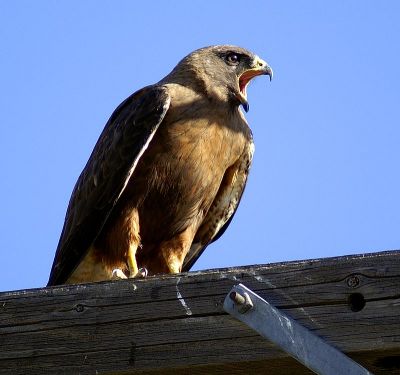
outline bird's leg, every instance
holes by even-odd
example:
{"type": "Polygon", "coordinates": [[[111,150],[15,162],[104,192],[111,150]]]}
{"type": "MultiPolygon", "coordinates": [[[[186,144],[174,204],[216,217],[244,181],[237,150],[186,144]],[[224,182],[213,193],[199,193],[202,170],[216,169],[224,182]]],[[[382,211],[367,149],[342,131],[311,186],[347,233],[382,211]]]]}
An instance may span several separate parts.
{"type": "Polygon", "coordinates": [[[147,277],[148,273],[147,269],[143,267],[139,268],[138,269],[136,258],[136,248],[131,245],[127,255],[127,259],[128,271],[129,272],[128,276],[119,268],[114,269],[112,272],[112,279],[116,280],[121,279],[133,278],[142,277],[147,277]]]}
{"type": "Polygon", "coordinates": [[[175,237],[169,240],[162,243],[160,247],[162,257],[164,261],[164,271],[172,274],[181,273],[182,267],[185,257],[189,250],[197,227],[197,223],[195,222],[181,233],[175,237]]]}
{"type": "Polygon", "coordinates": [[[129,278],[143,277],[147,277],[148,273],[148,271],[145,267],[138,268],[136,257],[136,254],[137,246],[130,245],[130,246],[127,257],[127,261],[129,273],[129,278]]]}
{"type": "Polygon", "coordinates": [[[136,259],[136,252],[137,246],[136,241],[133,241],[128,244],[128,250],[125,254],[125,267],[117,268],[113,269],[111,277],[113,280],[132,278],[142,275],[139,272],[136,259]],[[127,271],[126,269],[127,266],[127,271]]]}
{"type": "Polygon", "coordinates": [[[136,258],[136,254],[137,246],[133,245],[135,244],[130,244],[127,256],[127,262],[129,274],[128,277],[131,278],[135,278],[138,273],[138,268],[136,258]]]}
{"type": "Polygon", "coordinates": [[[127,206],[123,213],[114,226],[111,233],[114,245],[114,247],[116,242],[120,244],[120,249],[123,249],[120,254],[123,255],[123,260],[125,264],[124,271],[119,268],[113,270],[112,274],[112,278],[117,279],[123,279],[141,277],[146,277],[148,272],[145,268],[139,268],[137,262],[136,256],[137,250],[141,245],[138,211],[127,206]]]}

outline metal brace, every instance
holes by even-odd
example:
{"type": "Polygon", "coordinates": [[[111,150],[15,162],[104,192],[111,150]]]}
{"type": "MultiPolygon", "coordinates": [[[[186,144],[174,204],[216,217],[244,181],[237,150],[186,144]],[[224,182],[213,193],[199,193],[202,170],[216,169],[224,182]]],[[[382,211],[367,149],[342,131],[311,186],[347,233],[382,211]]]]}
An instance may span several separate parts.
{"type": "Polygon", "coordinates": [[[280,347],[283,350],[317,374],[322,375],[373,375],[373,374],[335,348],[330,345],[294,320],[287,316],[242,284],[238,284],[232,288],[226,297],[224,303],[224,310],[234,317],[246,324],[261,335],[280,347]]]}

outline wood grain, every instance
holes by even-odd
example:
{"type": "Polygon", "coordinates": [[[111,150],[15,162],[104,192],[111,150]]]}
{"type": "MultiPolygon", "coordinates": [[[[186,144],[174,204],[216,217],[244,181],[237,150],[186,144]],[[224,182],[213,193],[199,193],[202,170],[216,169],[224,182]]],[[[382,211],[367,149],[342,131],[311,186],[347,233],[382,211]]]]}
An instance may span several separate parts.
{"type": "Polygon", "coordinates": [[[206,271],[169,276],[151,277],[144,280],[125,280],[0,293],[0,374],[189,374],[304,374],[311,372],[243,324],[226,314],[222,308],[223,300],[234,284],[242,283],[363,365],[375,374],[400,374],[400,251],[378,253],[206,271]]]}

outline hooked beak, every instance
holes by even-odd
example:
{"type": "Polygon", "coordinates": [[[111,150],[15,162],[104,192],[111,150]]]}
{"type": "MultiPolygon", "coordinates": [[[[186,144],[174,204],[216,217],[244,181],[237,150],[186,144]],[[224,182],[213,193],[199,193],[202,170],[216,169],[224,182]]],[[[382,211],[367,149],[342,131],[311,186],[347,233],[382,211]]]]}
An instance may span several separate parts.
{"type": "Polygon", "coordinates": [[[247,100],[247,91],[246,93],[247,86],[251,79],[257,76],[262,75],[268,75],[271,81],[273,76],[273,72],[271,68],[265,61],[261,59],[257,56],[255,56],[253,63],[251,68],[245,71],[240,75],[239,80],[239,92],[237,97],[243,108],[247,113],[249,109],[249,104],[247,100]]]}

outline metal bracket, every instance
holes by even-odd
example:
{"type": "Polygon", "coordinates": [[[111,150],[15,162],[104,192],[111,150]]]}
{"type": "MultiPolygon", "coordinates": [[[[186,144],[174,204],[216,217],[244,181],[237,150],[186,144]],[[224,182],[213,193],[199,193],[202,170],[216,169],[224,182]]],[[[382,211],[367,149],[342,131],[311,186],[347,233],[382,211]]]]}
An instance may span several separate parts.
{"type": "Polygon", "coordinates": [[[280,311],[242,284],[238,284],[232,288],[226,297],[224,303],[224,310],[234,317],[246,324],[261,335],[278,346],[283,350],[317,374],[322,375],[374,375],[344,354],[280,311]]]}

